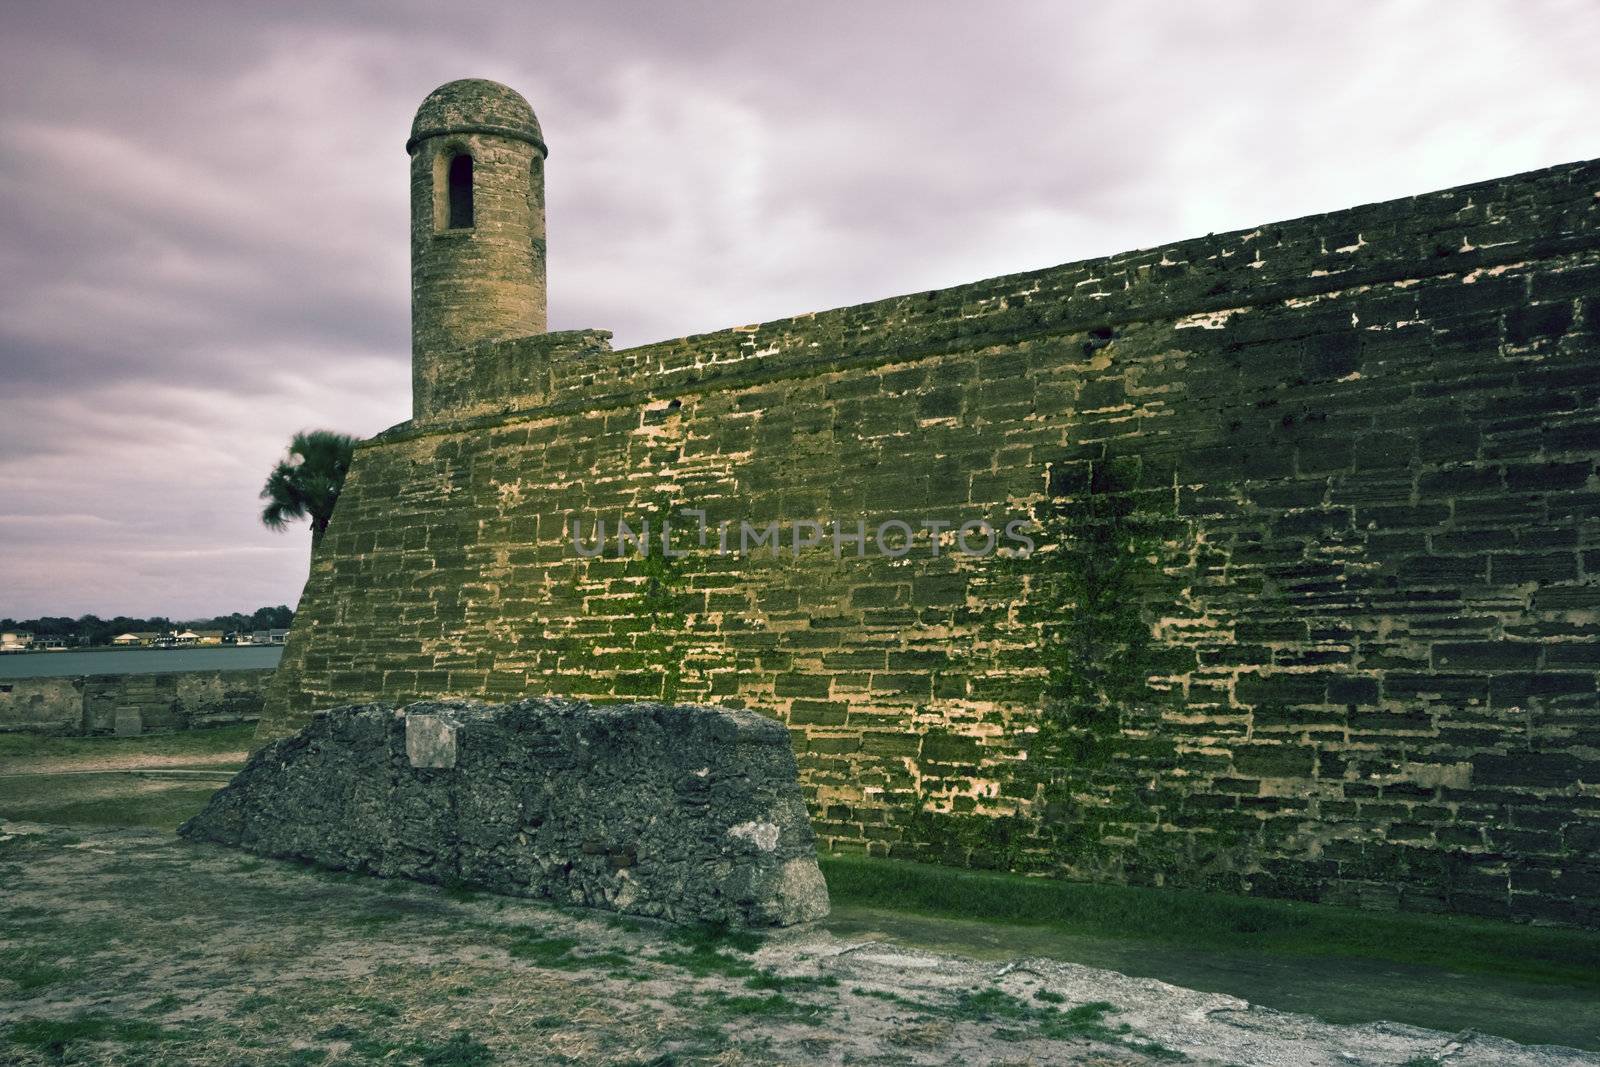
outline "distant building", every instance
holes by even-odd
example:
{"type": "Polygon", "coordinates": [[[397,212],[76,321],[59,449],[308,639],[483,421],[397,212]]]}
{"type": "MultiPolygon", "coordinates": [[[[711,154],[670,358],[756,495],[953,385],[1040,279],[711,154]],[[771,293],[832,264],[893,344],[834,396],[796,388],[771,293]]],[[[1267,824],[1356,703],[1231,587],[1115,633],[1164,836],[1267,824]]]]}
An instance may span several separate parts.
{"type": "Polygon", "coordinates": [[[258,630],[253,632],[248,643],[258,645],[281,645],[285,644],[289,631],[285,629],[271,629],[269,630],[258,630]]]}
{"type": "Polygon", "coordinates": [[[33,635],[27,632],[19,631],[0,632],[0,652],[21,652],[29,649],[33,642],[33,635]]]}
{"type": "Polygon", "coordinates": [[[219,630],[204,630],[197,631],[198,639],[197,644],[204,646],[211,645],[209,646],[221,645],[224,641],[224,632],[219,630]]]}
{"type": "Polygon", "coordinates": [[[33,648],[47,650],[65,650],[69,644],[69,638],[64,636],[54,636],[37,637],[32,646],[33,648]]]}
{"type": "Polygon", "coordinates": [[[152,644],[161,636],[153,632],[128,632],[113,638],[111,643],[116,646],[131,647],[143,646],[152,644]]]}
{"type": "Polygon", "coordinates": [[[200,635],[193,631],[185,630],[171,634],[168,643],[173,647],[190,647],[200,643],[200,635]]]}

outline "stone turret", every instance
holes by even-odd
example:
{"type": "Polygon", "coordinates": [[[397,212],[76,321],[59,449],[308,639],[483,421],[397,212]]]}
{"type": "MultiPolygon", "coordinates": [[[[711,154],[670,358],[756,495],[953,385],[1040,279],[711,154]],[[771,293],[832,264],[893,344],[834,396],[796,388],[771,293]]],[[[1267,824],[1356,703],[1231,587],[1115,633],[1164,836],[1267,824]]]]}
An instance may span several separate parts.
{"type": "Polygon", "coordinates": [[[429,93],[418,109],[406,147],[411,159],[411,232],[414,419],[426,418],[435,381],[460,373],[461,350],[482,343],[543,333],[547,327],[546,262],[543,167],[547,152],[538,120],[528,102],[514,90],[490,80],[467,79],[450,82],[429,93]]]}

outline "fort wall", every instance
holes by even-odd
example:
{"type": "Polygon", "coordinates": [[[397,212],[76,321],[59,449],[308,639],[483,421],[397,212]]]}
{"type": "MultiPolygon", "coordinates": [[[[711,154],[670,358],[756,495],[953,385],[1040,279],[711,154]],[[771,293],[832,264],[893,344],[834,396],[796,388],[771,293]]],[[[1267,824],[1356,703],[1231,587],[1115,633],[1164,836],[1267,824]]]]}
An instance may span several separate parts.
{"type": "Polygon", "coordinates": [[[1600,163],[1590,162],[1004,278],[613,352],[599,330],[499,341],[456,352],[462,371],[420,400],[415,419],[363,444],[313,568],[262,724],[262,738],[296,730],[314,708],[361,701],[556,694],[593,700],[658,699],[752,707],[789,726],[821,847],[1093,879],[1204,887],[1353,905],[1600,923],[1600,480],[1600,163]],[[1039,550],[1026,559],[962,554],[949,536],[895,558],[820,545],[794,555],[725,556],[691,541],[682,556],[580,555],[569,523],[633,522],[687,508],[736,524],[990,520],[1033,517],[1039,550]]]}

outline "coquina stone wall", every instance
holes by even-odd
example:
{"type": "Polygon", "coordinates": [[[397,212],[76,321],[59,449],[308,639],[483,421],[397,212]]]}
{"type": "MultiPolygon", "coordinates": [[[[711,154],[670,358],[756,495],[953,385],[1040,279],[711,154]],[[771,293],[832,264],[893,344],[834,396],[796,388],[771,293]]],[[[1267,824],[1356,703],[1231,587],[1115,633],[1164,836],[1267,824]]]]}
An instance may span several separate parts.
{"type": "Polygon", "coordinates": [[[296,730],[312,709],[356,700],[542,694],[705,701],[752,708],[788,724],[823,847],[1106,880],[1208,887],[1348,904],[1584,923],[1600,920],[1600,615],[1600,162],[1581,164],[947,289],[610,353],[600,333],[498,342],[456,353],[467,367],[447,401],[363,445],[311,574],[262,728],[264,738],[296,730]],[[692,545],[683,557],[582,558],[570,544],[569,521],[631,521],[681,507],[704,511],[712,522],[863,522],[1037,518],[1039,551],[1026,560],[931,550],[925,533],[907,557],[834,558],[829,544],[791,558],[732,558],[692,545]]]}
{"type": "Polygon", "coordinates": [[[114,674],[62,677],[37,677],[0,680],[0,732],[44,732],[83,735],[133,734],[170,731],[254,721],[259,718],[272,669],[114,674]]]}

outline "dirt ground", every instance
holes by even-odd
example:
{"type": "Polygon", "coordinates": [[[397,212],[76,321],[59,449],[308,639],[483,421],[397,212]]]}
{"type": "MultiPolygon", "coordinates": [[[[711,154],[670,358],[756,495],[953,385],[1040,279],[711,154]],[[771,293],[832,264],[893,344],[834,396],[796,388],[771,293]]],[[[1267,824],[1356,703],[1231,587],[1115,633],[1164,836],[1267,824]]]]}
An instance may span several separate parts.
{"type": "Polygon", "coordinates": [[[1340,1026],[1251,1006],[1238,999],[1042,958],[979,960],[798,928],[761,937],[680,928],[454,889],[367,878],[259,858],[142,829],[82,830],[10,821],[0,833],[0,1061],[23,1064],[503,1064],[1138,1064],[1175,1062],[1261,1064],[1600,1064],[1600,1056],[1387,1024],[1340,1026]]]}

